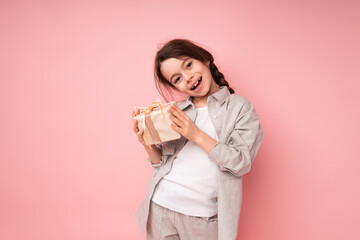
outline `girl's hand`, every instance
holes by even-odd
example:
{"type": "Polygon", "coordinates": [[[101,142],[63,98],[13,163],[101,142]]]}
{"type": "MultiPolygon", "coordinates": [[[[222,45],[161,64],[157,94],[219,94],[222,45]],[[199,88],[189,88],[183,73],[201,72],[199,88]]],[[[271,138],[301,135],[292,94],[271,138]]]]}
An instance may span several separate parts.
{"type": "Polygon", "coordinates": [[[137,119],[133,119],[133,130],[137,136],[138,137],[138,141],[145,146],[146,146],[146,144],[143,138],[143,134],[144,132],[143,130],[139,130],[138,126],[138,122],[137,119]]]}
{"type": "MultiPolygon", "coordinates": [[[[148,148],[150,147],[146,145],[146,141],[145,143],[143,136],[144,132],[143,128],[142,130],[139,130],[138,126],[138,122],[137,119],[133,119],[133,130],[137,136],[140,143],[146,147],[148,148]]],[[[132,115],[133,117],[139,114],[140,112],[140,110],[138,109],[134,110],[133,109],[132,115]]]]}
{"type": "Polygon", "coordinates": [[[134,117],[139,114],[140,114],[140,109],[138,109],[138,108],[134,106],[134,110],[132,112],[132,117],[134,117]]]}
{"type": "Polygon", "coordinates": [[[171,126],[174,130],[183,136],[187,139],[192,142],[196,142],[198,137],[200,136],[202,132],[188,116],[180,109],[178,107],[176,104],[172,104],[169,108],[168,112],[170,112],[169,116],[173,123],[171,126]]]}
{"type": "MultiPolygon", "coordinates": [[[[133,130],[137,136],[140,143],[144,146],[146,151],[147,151],[149,158],[152,164],[156,164],[160,163],[161,159],[161,150],[157,148],[155,144],[151,144],[151,149],[148,145],[147,147],[146,143],[143,138],[144,130],[139,130],[138,125],[138,120],[133,118],[133,130]]],[[[140,113],[140,111],[139,109],[135,109],[134,111],[133,109],[132,116],[134,117],[140,113]]]]}

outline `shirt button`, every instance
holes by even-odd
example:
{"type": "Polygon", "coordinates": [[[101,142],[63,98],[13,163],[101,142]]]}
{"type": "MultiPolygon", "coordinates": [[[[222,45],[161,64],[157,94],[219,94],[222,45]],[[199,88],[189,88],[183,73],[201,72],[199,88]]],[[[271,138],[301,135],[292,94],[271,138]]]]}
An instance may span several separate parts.
{"type": "Polygon", "coordinates": [[[232,140],[228,143],[233,144],[233,141],[232,140]]]}
{"type": "Polygon", "coordinates": [[[213,116],[216,120],[217,116],[216,115],[213,116]]]}

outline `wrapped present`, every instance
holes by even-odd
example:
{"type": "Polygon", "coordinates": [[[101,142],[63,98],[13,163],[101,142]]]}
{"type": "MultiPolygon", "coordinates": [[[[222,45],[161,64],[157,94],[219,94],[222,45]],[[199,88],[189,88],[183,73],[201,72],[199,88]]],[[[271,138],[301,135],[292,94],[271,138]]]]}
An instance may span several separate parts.
{"type": "Polygon", "coordinates": [[[143,133],[144,140],[148,146],[165,142],[172,140],[178,139],[182,136],[174,130],[171,126],[172,122],[168,115],[169,115],[168,110],[171,105],[176,102],[172,102],[164,104],[161,103],[161,100],[155,100],[148,108],[142,107],[137,107],[140,109],[140,113],[134,117],[138,122],[138,126],[139,130],[144,129],[144,135],[143,133]]]}

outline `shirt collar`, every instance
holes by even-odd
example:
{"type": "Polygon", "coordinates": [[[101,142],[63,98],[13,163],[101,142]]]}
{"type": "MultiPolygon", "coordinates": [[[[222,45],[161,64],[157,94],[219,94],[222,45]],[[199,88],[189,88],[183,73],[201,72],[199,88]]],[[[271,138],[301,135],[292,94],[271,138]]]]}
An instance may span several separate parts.
{"type": "MultiPolygon", "coordinates": [[[[216,92],[210,96],[208,97],[212,97],[216,99],[221,105],[231,94],[228,88],[229,87],[224,86],[220,86],[220,90],[216,92]]],[[[182,110],[189,106],[189,105],[193,105],[192,100],[193,97],[191,96],[189,96],[186,100],[182,101],[177,104],[180,109],[182,110]]]]}

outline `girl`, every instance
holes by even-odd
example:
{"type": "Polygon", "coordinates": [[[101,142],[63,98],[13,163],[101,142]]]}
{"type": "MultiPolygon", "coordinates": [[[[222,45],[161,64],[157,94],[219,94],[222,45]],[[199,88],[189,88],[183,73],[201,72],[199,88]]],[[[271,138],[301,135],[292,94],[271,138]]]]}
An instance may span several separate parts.
{"type": "MultiPolygon", "coordinates": [[[[173,89],[188,95],[187,99],[171,106],[169,116],[173,123],[172,128],[181,135],[181,139],[166,142],[167,149],[161,145],[153,146],[151,150],[143,140],[143,130],[139,131],[136,120],[134,120],[133,129],[149,156],[150,163],[154,167],[147,194],[137,213],[137,219],[142,231],[147,228],[147,239],[161,240],[166,239],[199,240],[209,240],[213,239],[228,240],[236,239],[242,196],[242,176],[249,171],[263,137],[263,132],[253,106],[246,98],[236,95],[214,63],[213,56],[203,48],[187,40],[181,39],[174,39],[165,44],[157,53],[155,60],[155,80],[157,88],[166,100],[161,89],[173,89]]],[[[140,110],[135,110],[133,116],[138,114],[140,110]]]]}

